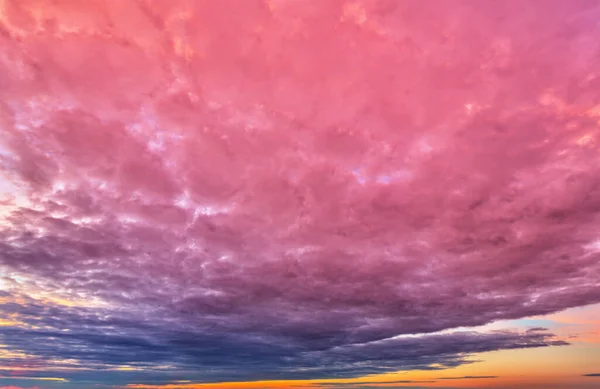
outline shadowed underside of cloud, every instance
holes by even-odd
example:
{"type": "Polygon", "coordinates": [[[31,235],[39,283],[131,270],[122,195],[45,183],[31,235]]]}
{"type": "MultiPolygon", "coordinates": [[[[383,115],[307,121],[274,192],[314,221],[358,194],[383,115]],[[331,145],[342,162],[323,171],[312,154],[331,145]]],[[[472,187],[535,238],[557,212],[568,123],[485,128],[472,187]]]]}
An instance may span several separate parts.
{"type": "Polygon", "coordinates": [[[19,363],[103,367],[127,364],[175,366],[215,377],[304,377],[349,376],[397,369],[460,365],[471,352],[562,344],[547,332],[427,335],[412,340],[395,335],[424,333],[546,313],[600,301],[600,215],[599,90],[598,3],[586,1],[442,2],[431,8],[414,1],[368,0],[359,2],[229,1],[8,1],[3,2],[0,24],[0,189],[8,194],[0,200],[0,282],[3,319],[10,324],[1,339],[19,363]]]}
{"type": "Polygon", "coordinates": [[[224,333],[220,328],[203,325],[195,321],[161,319],[164,313],[160,311],[150,312],[149,319],[144,320],[131,313],[82,308],[53,308],[43,305],[4,304],[0,307],[6,315],[21,318],[20,327],[5,328],[0,335],[0,343],[9,349],[20,350],[27,355],[3,359],[4,367],[56,370],[67,370],[73,366],[73,361],[98,371],[98,376],[107,370],[117,370],[122,366],[134,367],[156,375],[143,378],[153,384],[157,379],[167,380],[169,375],[164,371],[192,372],[200,366],[206,370],[191,374],[191,378],[209,381],[240,379],[299,379],[317,377],[350,377],[402,369],[436,369],[453,367],[470,362],[470,354],[496,350],[566,345],[545,330],[524,332],[494,331],[486,333],[462,332],[393,338],[358,344],[352,344],[320,349],[270,338],[265,334],[262,338],[244,333],[224,333]]]}

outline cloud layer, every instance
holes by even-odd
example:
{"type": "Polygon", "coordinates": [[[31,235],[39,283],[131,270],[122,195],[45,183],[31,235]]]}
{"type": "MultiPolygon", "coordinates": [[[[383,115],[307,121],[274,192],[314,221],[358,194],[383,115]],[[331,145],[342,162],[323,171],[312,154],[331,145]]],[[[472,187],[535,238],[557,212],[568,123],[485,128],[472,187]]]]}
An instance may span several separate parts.
{"type": "Polygon", "coordinates": [[[589,1],[497,2],[447,1],[425,9],[416,1],[383,0],[310,2],[294,1],[86,1],[6,0],[0,3],[0,182],[0,280],[3,322],[9,323],[0,340],[20,366],[51,362],[55,369],[76,364],[106,368],[132,364],[206,370],[202,378],[236,378],[353,376],[389,370],[459,365],[473,352],[564,344],[547,332],[425,335],[415,340],[397,335],[427,333],[546,313],[600,301],[600,216],[599,91],[598,3],[589,1]]]}
{"type": "Polygon", "coordinates": [[[305,343],[294,343],[273,337],[266,330],[260,335],[226,331],[216,326],[210,328],[199,320],[194,321],[161,319],[160,312],[153,312],[146,321],[139,317],[140,312],[117,312],[113,310],[80,308],[60,308],[37,304],[22,305],[11,303],[0,306],[5,315],[19,318],[20,325],[4,329],[0,335],[0,343],[9,349],[20,349],[26,354],[3,358],[4,368],[62,371],[72,374],[71,367],[84,367],[98,371],[97,377],[108,371],[128,371],[122,367],[144,372],[149,383],[169,378],[168,370],[192,372],[199,367],[208,367],[207,371],[189,374],[197,380],[213,381],[239,379],[303,379],[317,377],[349,377],[403,369],[437,369],[471,363],[470,354],[496,350],[566,345],[544,329],[535,329],[520,333],[512,331],[492,331],[487,333],[462,331],[438,334],[391,338],[367,343],[347,344],[334,347],[311,347],[305,343]]]}

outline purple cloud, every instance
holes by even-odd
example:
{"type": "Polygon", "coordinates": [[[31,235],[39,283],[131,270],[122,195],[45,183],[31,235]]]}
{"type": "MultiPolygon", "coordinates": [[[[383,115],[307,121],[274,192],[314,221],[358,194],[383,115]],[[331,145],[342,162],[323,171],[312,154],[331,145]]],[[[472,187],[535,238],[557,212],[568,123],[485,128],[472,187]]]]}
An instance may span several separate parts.
{"type": "Polygon", "coordinates": [[[467,363],[463,355],[501,349],[563,345],[562,341],[540,328],[526,333],[455,333],[439,336],[439,331],[543,314],[600,301],[600,217],[599,90],[598,3],[582,1],[467,2],[449,1],[425,9],[415,1],[366,0],[353,6],[339,0],[314,4],[278,1],[123,1],[84,6],[74,1],[7,1],[0,22],[0,180],[7,195],[0,198],[0,285],[3,310],[17,322],[1,335],[5,345],[33,356],[32,365],[57,355],[96,367],[135,363],[145,367],[172,365],[191,370],[199,366],[214,368],[216,377],[312,376],[350,376],[385,371],[467,363]],[[425,333],[417,341],[399,336],[425,333]]]}

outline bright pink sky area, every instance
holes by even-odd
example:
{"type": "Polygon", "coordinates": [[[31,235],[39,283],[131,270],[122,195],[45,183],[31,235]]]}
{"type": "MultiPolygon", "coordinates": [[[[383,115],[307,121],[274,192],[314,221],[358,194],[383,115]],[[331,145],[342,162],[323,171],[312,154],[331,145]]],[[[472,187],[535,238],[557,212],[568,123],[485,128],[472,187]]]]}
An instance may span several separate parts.
{"type": "Polygon", "coordinates": [[[318,380],[361,378],[352,388],[372,386],[372,375],[391,374],[413,376],[388,380],[398,386],[461,386],[469,376],[470,384],[509,387],[511,371],[500,358],[495,365],[470,363],[516,352],[535,353],[541,371],[562,353],[575,353],[579,365],[568,365],[563,384],[597,385],[589,363],[597,354],[598,311],[594,307],[568,327],[552,324],[553,313],[600,302],[600,46],[600,2],[579,0],[517,1],[419,1],[189,0],[0,0],[0,367],[0,384],[57,388],[188,385],[205,382],[318,380]],[[504,327],[505,321],[542,316],[545,322],[504,327]]]}

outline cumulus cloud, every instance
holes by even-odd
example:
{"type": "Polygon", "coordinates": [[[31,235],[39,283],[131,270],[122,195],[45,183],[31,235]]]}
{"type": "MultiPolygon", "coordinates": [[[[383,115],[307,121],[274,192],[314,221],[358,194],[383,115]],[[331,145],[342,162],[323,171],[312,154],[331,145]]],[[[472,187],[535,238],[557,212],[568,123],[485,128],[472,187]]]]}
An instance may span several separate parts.
{"type": "Polygon", "coordinates": [[[0,21],[0,179],[0,269],[4,320],[11,322],[1,341],[35,366],[55,355],[58,365],[74,360],[94,366],[120,365],[201,367],[217,376],[350,376],[381,371],[465,363],[464,355],[491,350],[564,344],[546,332],[434,335],[437,331],[553,312],[600,301],[600,216],[599,91],[598,3],[566,0],[491,3],[451,1],[424,8],[416,1],[365,0],[360,2],[218,1],[92,1],[4,0],[0,21]],[[426,333],[416,341],[398,335],[426,333]]]}

